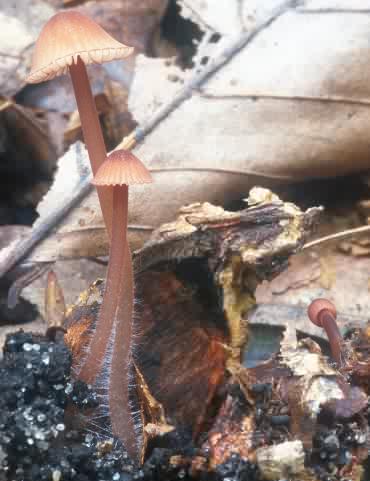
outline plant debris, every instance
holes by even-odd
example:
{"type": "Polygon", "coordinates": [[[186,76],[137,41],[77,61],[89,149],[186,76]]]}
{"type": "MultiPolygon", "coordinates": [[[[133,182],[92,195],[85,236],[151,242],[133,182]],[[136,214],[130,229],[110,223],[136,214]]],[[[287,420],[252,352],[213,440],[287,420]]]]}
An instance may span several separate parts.
{"type": "Polygon", "coordinates": [[[30,328],[27,323],[39,315],[37,325],[44,334],[8,333],[0,361],[0,481],[365,481],[370,479],[369,182],[361,178],[362,190],[348,179],[298,185],[309,178],[359,172],[368,166],[368,2],[227,0],[16,0],[0,10],[1,37],[5,40],[0,70],[0,151],[5,182],[0,196],[0,326],[3,339],[11,323],[30,328]],[[104,348],[96,357],[91,344],[107,282],[99,279],[110,243],[92,186],[81,139],[81,121],[66,77],[36,87],[24,87],[30,52],[41,24],[56,12],[87,13],[103,25],[113,37],[136,47],[136,53],[125,65],[111,62],[104,70],[90,67],[93,96],[107,149],[134,149],[147,164],[157,184],[130,197],[129,242],[137,250],[134,255],[136,284],[135,341],[133,356],[124,360],[119,355],[129,339],[126,330],[107,324],[104,348]],[[307,308],[312,301],[328,297],[338,308],[338,329],[331,312],[308,316],[326,329],[309,328],[307,308]],[[21,291],[59,261],[68,274],[48,272],[43,325],[39,313],[43,311],[37,289],[21,291]],[[84,360],[97,359],[102,363],[93,386],[76,379],[84,360]],[[306,208],[334,195],[335,208],[327,209],[318,240],[306,243],[316,225],[322,208],[306,208]],[[89,268],[86,276],[72,260],[100,263],[101,271],[89,268]],[[277,188],[284,201],[266,188],[252,188],[246,205],[243,196],[253,184],[277,188]],[[344,210],[341,201],[342,190],[350,193],[344,210]],[[126,398],[120,390],[125,369],[126,398]],[[133,455],[127,437],[141,452],[133,455]],[[127,413],[137,429],[128,430],[127,413]],[[77,302],[66,307],[84,289],[77,302]],[[254,328],[259,323],[260,341],[254,328]]]}
{"type": "MultiPolygon", "coordinates": [[[[183,207],[177,220],[155,231],[150,242],[135,254],[137,277],[139,344],[135,356],[138,400],[143,422],[145,457],[141,467],[132,463],[120,442],[114,438],[104,405],[104,386],[98,386],[96,392],[82,382],[73,381],[73,369],[81,360],[101,304],[104,282],[96,281],[66,313],[66,321],[61,328],[59,308],[56,315],[57,325],[53,326],[53,310],[49,310],[47,337],[21,332],[7,337],[0,369],[1,388],[0,458],[3,468],[1,481],[66,480],[141,480],[148,481],[166,480],[256,481],[285,479],[331,481],[360,480],[367,468],[367,445],[369,441],[369,329],[354,329],[343,338],[343,363],[339,368],[322,354],[320,346],[310,339],[298,341],[285,331],[277,354],[253,367],[246,367],[239,363],[249,336],[248,315],[254,304],[254,292],[263,279],[272,278],[285,268],[290,255],[300,248],[316,223],[319,208],[304,212],[264,189],[252,189],[248,208],[231,212],[205,203],[183,207]]],[[[48,302],[58,306],[49,282],[48,302]]]]}

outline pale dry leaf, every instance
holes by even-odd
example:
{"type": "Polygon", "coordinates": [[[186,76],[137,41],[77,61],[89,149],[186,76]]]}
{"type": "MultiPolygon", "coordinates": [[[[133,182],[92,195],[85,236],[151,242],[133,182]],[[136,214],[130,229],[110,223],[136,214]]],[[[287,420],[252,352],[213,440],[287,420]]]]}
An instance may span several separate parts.
{"type": "Polygon", "coordinates": [[[84,144],[76,141],[58,161],[56,174],[52,185],[48,192],[37,206],[37,212],[39,216],[33,227],[37,227],[43,219],[45,217],[59,206],[62,198],[72,192],[79,184],[83,177],[90,175],[91,171],[86,150],[84,144]]]}
{"type": "MultiPolygon", "coordinates": [[[[54,261],[60,259],[105,255],[108,251],[108,242],[99,204],[94,190],[93,194],[83,201],[81,205],[68,216],[55,233],[48,237],[37,247],[29,258],[31,262],[39,262],[54,261]],[[94,201],[91,205],[90,200],[94,201]]],[[[51,213],[56,211],[60,205],[69,196],[73,196],[82,180],[91,175],[87,152],[82,142],[75,142],[59,160],[57,173],[52,187],[40,203],[37,210],[40,216],[33,227],[37,228],[51,213]]]]}
{"type": "Polygon", "coordinates": [[[12,96],[18,92],[25,84],[25,78],[30,66],[31,56],[31,48],[42,26],[55,12],[54,8],[46,2],[41,0],[17,0],[9,2],[8,0],[0,0],[0,55],[1,59],[0,66],[0,94],[6,96],[12,96]]]}
{"type": "MultiPolygon", "coordinates": [[[[151,166],[216,168],[233,169],[246,174],[250,172],[287,176],[293,180],[316,176],[344,174],[369,167],[370,92],[367,80],[370,74],[368,39],[368,16],[363,9],[370,8],[370,1],[362,2],[362,10],[340,11],[329,0],[328,11],[324,9],[324,2],[320,3],[321,12],[316,9],[315,2],[303,2],[299,9],[290,11],[280,16],[251,41],[246,47],[204,85],[201,91],[183,104],[151,133],[137,151],[151,166]]],[[[167,68],[164,60],[139,57],[128,105],[136,120],[142,122],[161,104],[169,100],[174,88],[167,76],[167,68]],[[150,76],[156,70],[155,83],[150,76]]],[[[263,2],[242,2],[245,21],[250,29],[269,7],[273,8],[279,2],[271,0],[263,2]]],[[[201,16],[204,9],[199,7],[199,2],[186,0],[186,5],[201,16]]],[[[213,16],[218,12],[222,21],[223,10],[209,0],[201,3],[213,8],[213,16]]],[[[228,39],[239,30],[238,22],[225,35],[228,39]]]]}
{"type": "Polygon", "coordinates": [[[204,30],[210,29],[223,35],[229,35],[236,32],[235,31],[236,26],[241,31],[240,2],[234,0],[230,0],[227,2],[221,2],[218,0],[209,0],[205,1],[201,0],[179,0],[179,4],[181,8],[181,14],[185,19],[189,19],[204,30]]]}
{"type": "MultiPolygon", "coordinates": [[[[194,173],[191,169],[182,171],[169,171],[165,169],[152,169],[153,184],[142,186],[135,186],[130,189],[129,200],[129,239],[133,249],[138,249],[148,240],[153,229],[173,219],[182,205],[197,202],[209,201],[213,203],[225,205],[234,200],[238,200],[240,195],[244,197],[249,188],[242,176],[233,173],[229,175],[222,171],[209,172],[205,171],[199,171],[194,173]],[[243,187],[246,187],[242,195],[243,187]]],[[[55,233],[47,238],[34,250],[29,258],[30,261],[45,262],[62,259],[91,256],[100,256],[108,254],[108,241],[96,193],[94,189],[79,205],[68,214],[55,233]]],[[[261,179],[253,175],[251,182],[257,183],[261,179]]],[[[45,214],[52,211],[46,208],[45,214]]],[[[58,202],[62,202],[62,195],[58,202]]]]}

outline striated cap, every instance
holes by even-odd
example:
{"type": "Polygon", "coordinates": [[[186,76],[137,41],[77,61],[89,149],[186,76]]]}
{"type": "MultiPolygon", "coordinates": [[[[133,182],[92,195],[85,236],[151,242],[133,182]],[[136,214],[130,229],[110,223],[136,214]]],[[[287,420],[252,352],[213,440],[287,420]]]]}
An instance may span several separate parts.
{"type": "Polygon", "coordinates": [[[49,20],[43,28],[36,43],[33,59],[31,72],[26,79],[28,83],[36,83],[45,81],[67,72],[68,66],[77,61],[79,55],[85,64],[101,63],[124,58],[132,53],[133,48],[125,45],[112,38],[105,30],[92,20],[79,12],[67,10],[56,14],[49,20]]]}
{"type": "Polygon", "coordinates": [[[99,186],[131,185],[138,184],[152,183],[152,178],[150,173],[143,163],[133,154],[129,151],[124,149],[115,151],[108,156],[106,161],[101,166],[97,172],[93,180],[93,184],[99,186]]]}

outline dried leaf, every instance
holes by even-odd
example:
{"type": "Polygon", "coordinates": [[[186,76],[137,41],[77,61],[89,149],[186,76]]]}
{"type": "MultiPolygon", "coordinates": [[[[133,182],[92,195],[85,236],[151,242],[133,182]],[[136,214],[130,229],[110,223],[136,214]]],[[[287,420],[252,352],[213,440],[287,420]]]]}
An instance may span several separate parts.
{"type": "MultiPolygon", "coordinates": [[[[202,90],[185,102],[153,132],[136,151],[147,162],[150,168],[164,167],[168,168],[209,169],[207,187],[214,185],[215,177],[211,169],[235,171],[248,182],[248,173],[288,176],[293,181],[311,176],[336,175],[368,168],[369,87],[366,80],[369,67],[367,1],[346,10],[339,1],[331,11],[332,1],[320,2],[309,1],[285,14],[271,23],[219,72],[208,80],[202,90]]],[[[250,29],[280,2],[273,0],[263,2],[231,0],[226,7],[212,1],[186,0],[180,2],[188,16],[192,9],[192,20],[205,29],[215,29],[223,35],[217,46],[218,50],[237,35],[243,27],[250,29]]],[[[136,72],[129,99],[130,110],[139,123],[143,122],[157,107],[170,99],[179,87],[168,79],[171,70],[163,59],[150,59],[140,56],[137,60],[136,72]]],[[[237,180],[225,171],[224,195],[233,190],[235,195],[239,188],[237,180]]],[[[198,187],[197,172],[189,173],[186,191],[188,196],[198,187]]],[[[182,79],[190,77],[192,72],[176,73],[182,79]]]]}
{"type": "Polygon", "coordinates": [[[42,196],[48,188],[47,180],[51,177],[55,164],[56,156],[56,150],[49,138],[47,127],[36,116],[33,111],[0,97],[0,145],[2,160],[0,166],[0,174],[4,181],[2,188],[2,197],[6,199],[7,203],[17,206],[28,205],[36,206],[42,196]]]}
{"type": "Polygon", "coordinates": [[[0,76],[0,94],[6,96],[10,97],[17,93],[25,84],[25,78],[30,66],[31,54],[31,48],[42,26],[55,12],[51,5],[42,0],[17,0],[10,2],[6,0],[2,0],[0,7],[0,37],[1,53],[0,76]]]}

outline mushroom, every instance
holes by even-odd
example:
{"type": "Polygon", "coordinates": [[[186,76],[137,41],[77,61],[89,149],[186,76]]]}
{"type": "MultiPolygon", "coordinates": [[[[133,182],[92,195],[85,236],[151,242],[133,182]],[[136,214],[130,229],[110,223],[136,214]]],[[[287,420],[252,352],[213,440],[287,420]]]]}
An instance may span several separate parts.
{"type": "Polygon", "coordinates": [[[140,460],[140,439],[135,428],[135,417],[131,409],[130,397],[130,390],[132,370],[132,336],[134,292],[131,255],[127,239],[128,199],[128,185],[150,183],[152,179],[149,172],[137,157],[128,151],[118,150],[109,155],[96,174],[93,183],[110,191],[113,197],[112,232],[110,252],[105,290],[102,304],[95,329],[85,357],[77,375],[79,379],[89,384],[94,384],[102,374],[102,370],[108,365],[108,404],[113,433],[121,439],[129,454],[135,460],[140,460]]]}
{"type": "MultiPolygon", "coordinates": [[[[125,45],[112,38],[108,33],[92,20],[78,12],[66,10],[55,15],[49,20],[43,28],[36,43],[33,59],[31,72],[26,79],[28,83],[37,83],[49,80],[59,75],[70,72],[80,117],[83,134],[90,160],[93,173],[95,174],[106,158],[107,154],[98,116],[85,65],[93,63],[101,63],[124,58],[132,53],[133,48],[125,45]]],[[[102,208],[103,216],[109,235],[111,235],[112,191],[98,188],[99,200],[102,208]]]]}
{"type": "Polygon", "coordinates": [[[336,363],[340,366],[342,362],[342,349],[343,339],[342,337],[336,321],[337,315],[336,307],[328,299],[318,298],[311,302],[308,308],[308,316],[312,323],[319,327],[324,329],[327,335],[331,349],[332,355],[336,363]]]}

